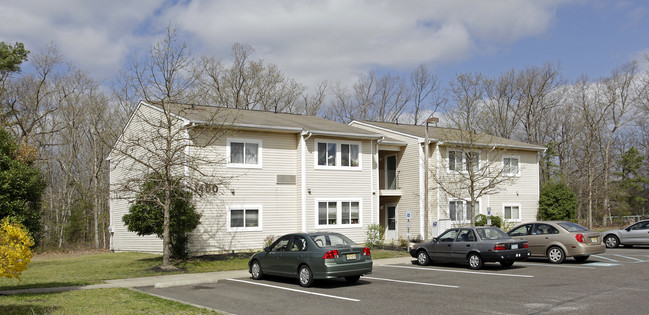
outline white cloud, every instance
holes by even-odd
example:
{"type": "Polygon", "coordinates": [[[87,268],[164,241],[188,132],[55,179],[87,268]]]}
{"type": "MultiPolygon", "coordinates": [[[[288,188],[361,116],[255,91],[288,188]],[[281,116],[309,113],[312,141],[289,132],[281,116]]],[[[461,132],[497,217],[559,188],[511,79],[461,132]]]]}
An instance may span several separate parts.
{"type": "Polygon", "coordinates": [[[309,1],[300,0],[266,1],[261,0],[219,1],[200,0],[171,4],[162,0],[128,1],[23,1],[11,0],[0,4],[0,40],[24,42],[32,50],[42,49],[52,40],[68,59],[102,79],[110,79],[122,66],[127,55],[141,52],[151,46],[153,38],[170,23],[192,36],[187,41],[197,53],[229,59],[233,42],[249,43],[257,50],[257,57],[278,65],[285,73],[310,86],[322,80],[349,82],[354,81],[358,73],[372,69],[409,70],[422,62],[432,67],[451,61],[459,61],[487,51],[497,51],[505,45],[526,37],[542,34],[551,26],[557,9],[564,1],[511,1],[507,0],[477,1],[462,0],[450,1],[351,1],[347,0],[309,1]]]}

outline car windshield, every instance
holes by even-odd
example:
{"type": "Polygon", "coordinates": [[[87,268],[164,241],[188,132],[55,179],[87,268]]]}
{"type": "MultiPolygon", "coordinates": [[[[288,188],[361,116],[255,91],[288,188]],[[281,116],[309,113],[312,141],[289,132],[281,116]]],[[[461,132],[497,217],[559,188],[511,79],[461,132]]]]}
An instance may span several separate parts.
{"type": "Polygon", "coordinates": [[[557,224],[569,232],[578,232],[589,231],[588,229],[578,224],[570,222],[562,222],[557,224]]]}
{"type": "Polygon", "coordinates": [[[333,246],[345,245],[350,246],[357,245],[355,243],[345,236],[341,234],[311,234],[310,237],[318,247],[333,246]]]}
{"type": "Polygon", "coordinates": [[[501,230],[497,228],[479,228],[481,229],[476,229],[476,231],[482,240],[487,240],[508,239],[512,238],[511,237],[501,230]]]}

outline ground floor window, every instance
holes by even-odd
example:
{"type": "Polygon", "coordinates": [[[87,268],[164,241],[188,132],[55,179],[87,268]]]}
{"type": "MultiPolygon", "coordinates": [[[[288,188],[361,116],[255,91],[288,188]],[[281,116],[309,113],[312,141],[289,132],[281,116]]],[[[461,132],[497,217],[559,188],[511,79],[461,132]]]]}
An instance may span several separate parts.
{"type": "Polygon", "coordinates": [[[319,200],[317,203],[317,227],[328,227],[345,226],[360,225],[360,201],[356,200],[351,201],[349,200],[319,200]]]}
{"type": "Polygon", "coordinates": [[[228,230],[230,231],[261,230],[261,206],[257,205],[251,206],[228,206],[228,230]]]}
{"type": "MultiPolygon", "coordinates": [[[[471,206],[470,202],[462,200],[450,200],[449,203],[449,219],[456,221],[471,221],[472,212],[471,210],[471,206]]],[[[473,216],[479,214],[480,204],[479,206],[479,201],[476,201],[475,206],[476,210],[473,216]]]]}
{"type": "Polygon", "coordinates": [[[504,220],[520,221],[520,206],[518,205],[505,205],[504,208],[504,220]]]}

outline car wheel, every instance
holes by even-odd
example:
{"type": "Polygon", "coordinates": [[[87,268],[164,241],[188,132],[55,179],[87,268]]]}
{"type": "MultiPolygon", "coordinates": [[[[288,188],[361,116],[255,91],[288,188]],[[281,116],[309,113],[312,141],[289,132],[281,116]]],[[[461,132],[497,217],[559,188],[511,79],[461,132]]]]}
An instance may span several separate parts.
{"type": "Polygon", "coordinates": [[[607,248],[614,248],[619,246],[619,240],[616,236],[612,235],[609,235],[605,237],[604,242],[607,248]]]}
{"type": "Polygon", "coordinates": [[[360,279],[360,275],[356,275],[358,276],[348,276],[344,277],[346,281],[350,283],[354,283],[358,281],[360,279]]]}
{"type": "Polygon", "coordinates": [[[511,267],[514,263],[513,261],[504,261],[500,262],[500,263],[503,268],[507,268],[511,267]]]}
{"type": "Polygon", "coordinates": [[[483,262],[481,258],[478,254],[474,253],[470,253],[468,258],[469,264],[470,269],[476,270],[481,268],[483,266],[483,262]]]}
{"type": "Polygon", "coordinates": [[[300,286],[304,287],[308,287],[312,285],[313,283],[313,275],[309,267],[305,265],[304,265],[299,268],[299,282],[300,286]]]}
{"type": "Polygon", "coordinates": [[[554,247],[549,248],[547,252],[547,257],[550,261],[551,263],[558,264],[562,263],[565,259],[565,255],[564,251],[560,248],[556,246],[552,246],[554,247]]]}
{"type": "Polygon", "coordinates": [[[420,250],[417,255],[417,260],[419,265],[427,265],[430,263],[430,259],[429,256],[425,250],[420,250]]]}
{"type": "Polygon", "coordinates": [[[585,256],[578,256],[574,257],[575,260],[580,263],[585,262],[589,257],[589,255],[585,256]]]}
{"type": "Polygon", "coordinates": [[[263,272],[261,267],[259,261],[255,260],[252,264],[251,266],[251,270],[252,278],[256,280],[259,280],[263,278],[263,272]]]}

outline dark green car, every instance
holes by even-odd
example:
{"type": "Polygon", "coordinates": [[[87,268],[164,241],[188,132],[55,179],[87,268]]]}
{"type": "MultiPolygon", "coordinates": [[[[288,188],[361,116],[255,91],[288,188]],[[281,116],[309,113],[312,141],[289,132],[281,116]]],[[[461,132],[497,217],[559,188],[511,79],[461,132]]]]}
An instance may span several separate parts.
{"type": "Polygon", "coordinates": [[[373,265],[369,248],[358,245],[342,234],[331,232],[318,232],[316,233],[293,233],[282,236],[263,251],[253,255],[248,264],[253,279],[261,279],[265,275],[271,275],[298,278],[301,286],[306,287],[311,286],[315,279],[329,279],[343,277],[349,282],[357,282],[362,275],[371,274],[373,265]]]}

